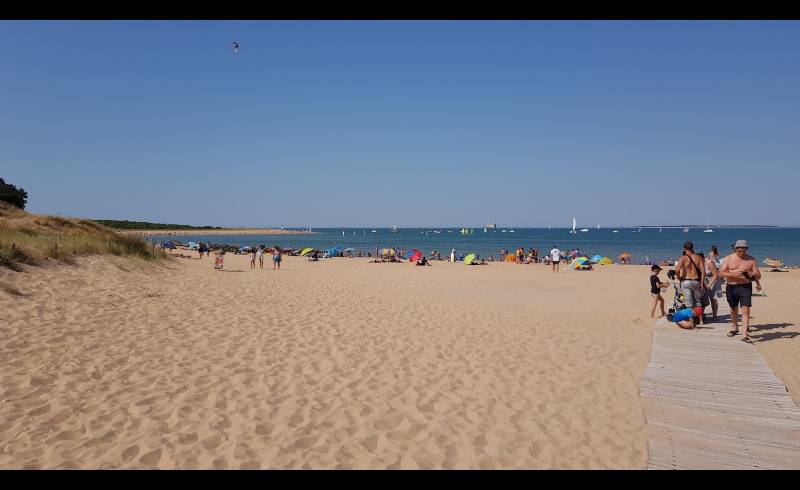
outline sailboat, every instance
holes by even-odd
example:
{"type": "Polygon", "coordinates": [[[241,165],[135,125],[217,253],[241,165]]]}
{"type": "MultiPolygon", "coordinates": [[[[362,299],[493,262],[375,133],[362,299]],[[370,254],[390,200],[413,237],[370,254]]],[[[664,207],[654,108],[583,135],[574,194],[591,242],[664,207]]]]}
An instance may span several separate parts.
{"type": "Polygon", "coordinates": [[[572,228],[570,232],[570,234],[576,234],[576,220],[573,216],[572,221],[572,228]]]}
{"type": "Polygon", "coordinates": [[[599,224],[598,222],[596,229],[599,230],[600,228],[599,224]]]}
{"type": "Polygon", "coordinates": [[[393,233],[398,233],[397,225],[394,225],[391,231],[393,233]]]}
{"type": "Polygon", "coordinates": [[[510,228],[509,233],[513,233],[516,231],[512,229],[511,230],[510,228]]]}
{"type": "Polygon", "coordinates": [[[660,226],[659,231],[660,232],[662,232],[662,228],[660,226]]]}
{"type": "Polygon", "coordinates": [[[483,229],[484,234],[485,233],[487,233],[487,229],[485,226],[483,229]]]}
{"type": "Polygon", "coordinates": [[[689,232],[689,228],[688,227],[684,227],[682,231],[684,232],[682,233],[687,233],[689,232]]]}
{"type": "Polygon", "coordinates": [[[619,233],[619,231],[617,230],[612,230],[612,233],[619,233]]]}
{"type": "Polygon", "coordinates": [[[706,229],[703,230],[704,233],[713,233],[713,230],[710,228],[708,220],[707,221],[706,229]]]}

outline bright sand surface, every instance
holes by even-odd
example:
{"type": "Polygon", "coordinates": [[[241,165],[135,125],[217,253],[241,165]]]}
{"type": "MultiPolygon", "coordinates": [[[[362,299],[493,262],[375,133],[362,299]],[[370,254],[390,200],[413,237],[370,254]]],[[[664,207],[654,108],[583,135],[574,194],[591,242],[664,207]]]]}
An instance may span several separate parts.
{"type": "MultiPolygon", "coordinates": [[[[166,266],[98,256],[80,259],[77,266],[46,267],[19,274],[0,269],[0,281],[26,297],[0,292],[0,467],[83,468],[135,467],[190,468],[645,468],[647,460],[645,421],[637,387],[652,349],[647,267],[609,266],[590,272],[563,271],[555,275],[542,265],[493,264],[486,266],[438,263],[431,267],[368,263],[366,259],[334,259],[313,263],[298,257],[286,257],[281,270],[249,270],[249,257],[228,254],[224,273],[212,270],[213,258],[171,260],[166,266]]],[[[765,273],[764,286],[770,296],[755,299],[754,324],[768,324],[754,332],[756,344],[798,403],[800,399],[800,330],[797,299],[800,274],[765,273]]]]}

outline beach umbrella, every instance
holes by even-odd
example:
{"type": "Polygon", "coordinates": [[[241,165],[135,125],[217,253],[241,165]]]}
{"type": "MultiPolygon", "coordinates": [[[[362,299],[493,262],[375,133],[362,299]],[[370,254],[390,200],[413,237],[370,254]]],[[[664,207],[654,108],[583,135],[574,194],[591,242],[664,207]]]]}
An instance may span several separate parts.
{"type": "Polygon", "coordinates": [[[598,263],[605,257],[598,255],[596,255],[591,258],[591,262],[594,263],[598,263]]]}
{"type": "Polygon", "coordinates": [[[356,249],[352,248],[347,248],[343,251],[345,252],[352,251],[356,251],[356,249]]]}
{"type": "Polygon", "coordinates": [[[604,257],[599,261],[596,263],[599,265],[612,265],[613,263],[613,262],[610,258],[606,257],[604,257]]]}
{"type": "Polygon", "coordinates": [[[301,251],[300,256],[304,256],[308,254],[313,252],[316,249],[312,248],[305,248],[301,251]]]}
{"type": "Polygon", "coordinates": [[[467,265],[469,265],[473,263],[476,258],[476,254],[472,253],[465,256],[464,260],[464,264],[467,265]]]}
{"type": "Polygon", "coordinates": [[[625,252],[618,256],[619,259],[627,258],[631,257],[631,254],[627,252],[625,252]]]}

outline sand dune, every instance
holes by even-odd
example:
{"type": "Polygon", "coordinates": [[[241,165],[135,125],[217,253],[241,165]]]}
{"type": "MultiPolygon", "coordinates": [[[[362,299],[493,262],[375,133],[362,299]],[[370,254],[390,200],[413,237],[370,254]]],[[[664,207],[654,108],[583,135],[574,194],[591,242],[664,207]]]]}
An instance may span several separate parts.
{"type": "MultiPolygon", "coordinates": [[[[212,270],[212,259],[182,259],[163,266],[102,257],[82,258],[77,266],[50,267],[23,273],[1,272],[0,279],[24,296],[0,291],[0,448],[1,468],[645,468],[647,447],[637,384],[649,358],[651,321],[647,317],[647,271],[641,267],[614,266],[591,272],[563,272],[555,276],[543,267],[503,264],[475,267],[444,263],[425,268],[401,264],[371,264],[359,259],[336,259],[315,263],[289,256],[282,271],[249,270],[248,257],[227,255],[225,273],[212,270]]],[[[777,347],[779,364],[790,370],[790,347],[777,347]]],[[[797,274],[786,274],[782,288],[796,291],[797,274]]],[[[789,321],[789,309],[775,315],[789,321]]]]}

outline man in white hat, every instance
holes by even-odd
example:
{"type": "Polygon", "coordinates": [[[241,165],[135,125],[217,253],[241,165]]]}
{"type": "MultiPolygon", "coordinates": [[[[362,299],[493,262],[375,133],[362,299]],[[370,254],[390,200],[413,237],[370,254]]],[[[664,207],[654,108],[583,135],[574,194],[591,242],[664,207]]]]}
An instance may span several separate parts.
{"type": "Polygon", "coordinates": [[[744,330],[743,341],[748,342],[752,341],[749,335],[749,325],[752,291],[752,281],[760,281],[761,273],[755,259],[747,254],[749,247],[746,240],[737,240],[734,245],[735,252],[726,257],[720,271],[720,275],[726,279],[727,283],[726,292],[727,300],[731,309],[731,316],[732,328],[727,335],[733,337],[739,333],[738,318],[738,312],[741,307],[742,319],[744,330]]]}

